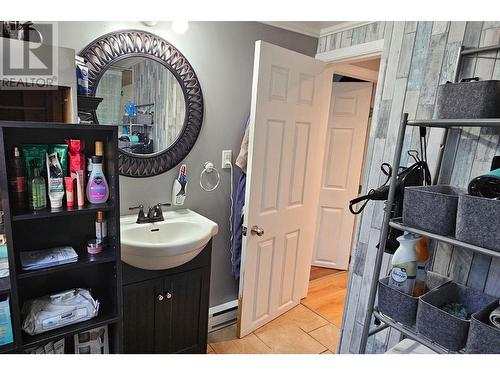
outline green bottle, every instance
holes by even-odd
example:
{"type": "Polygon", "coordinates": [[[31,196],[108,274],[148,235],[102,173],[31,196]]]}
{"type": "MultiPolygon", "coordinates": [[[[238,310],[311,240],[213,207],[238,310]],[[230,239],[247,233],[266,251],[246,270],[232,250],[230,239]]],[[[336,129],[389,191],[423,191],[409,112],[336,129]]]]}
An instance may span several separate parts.
{"type": "Polygon", "coordinates": [[[45,179],[41,175],[37,164],[35,160],[33,167],[33,176],[31,180],[32,207],[34,210],[38,210],[45,209],[47,205],[46,192],[46,188],[45,179]]]}

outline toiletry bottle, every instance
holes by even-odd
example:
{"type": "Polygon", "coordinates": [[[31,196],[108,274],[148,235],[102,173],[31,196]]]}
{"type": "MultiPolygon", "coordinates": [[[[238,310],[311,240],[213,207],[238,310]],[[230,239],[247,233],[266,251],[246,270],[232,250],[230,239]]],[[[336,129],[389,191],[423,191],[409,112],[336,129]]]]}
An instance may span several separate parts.
{"type": "Polygon", "coordinates": [[[98,211],[96,215],[96,219],[95,223],[96,227],[96,238],[97,242],[101,244],[105,244],[107,240],[107,221],[105,217],[105,213],[101,211],[98,211]]]}
{"type": "Polygon", "coordinates": [[[96,141],[95,144],[95,156],[100,156],[104,158],[103,142],[101,141],[96,141]]]}
{"type": "Polygon", "coordinates": [[[415,284],[417,264],[416,247],[417,242],[420,240],[420,236],[415,234],[405,233],[405,234],[397,238],[400,245],[394,254],[391,263],[392,267],[390,272],[389,283],[390,286],[400,291],[409,295],[413,294],[415,284]]]}
{"type": "Polygon", "coordinates": [[[94,204],[101,203],[105,203],[109,196],[109,188],[105,177],[102,168],[102,156],[92,156],[92,171],[87,185],[86,194],[87,198],[89,202],[94,204]]]}
{"type": "Polygon", "coordinates": [[[28,201],[27,188],[26,171],[25,164],[18,147],[14,147],[14,156],[10,163],[9,182],[9,187],[11,194],[14,209],[21,210],[28,208],[28,201]]]}
{"type": "Polygon", "coordinates": [[[415,285],[413,293],[414,297],[418,297],[422,295],[426,292],[426,280],[427,272],[430,256],[428,249],[428,237],[422,237],[418,242],[416,246],[417,269],[415,285]]]}
{"type": "Polygon", "coordinates": [[[87,171],[86,180],[89,181],[92,170],[92,158],[87,158],[87,171]]]}
{"type": "Polygon", "coordinates": [[[47,205],[46,190],[46,186],[45,179],[40,175],[40,171],[36,160],[33,160],[33,176],[31,180],[31,200],[30,200],[33,210],[38,210],[45,209],[47,205]]]}

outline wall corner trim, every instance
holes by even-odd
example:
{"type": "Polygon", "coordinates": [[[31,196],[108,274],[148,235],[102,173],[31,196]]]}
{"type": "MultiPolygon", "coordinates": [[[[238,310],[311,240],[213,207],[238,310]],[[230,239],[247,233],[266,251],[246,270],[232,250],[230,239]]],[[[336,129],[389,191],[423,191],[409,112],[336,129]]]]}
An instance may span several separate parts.
{"type": "Polygon", "coordinates": [[[326,52],[318,53],[315,56],[315,58],[328,63],[335,62],[340,62],[351,59],[364,60],[378,56],[382,54],[384,46],[384,39],[380,39],[375,41],[359,44],[353,46],[331,50],[326,52]]]}
{"type": "Polygon", "coordinates": [[[320,29],[319,37],[325,36],[334,33],[336,33],[359,27],[378,22],[379,21],[346,21],[336,25],[320,29]]]}

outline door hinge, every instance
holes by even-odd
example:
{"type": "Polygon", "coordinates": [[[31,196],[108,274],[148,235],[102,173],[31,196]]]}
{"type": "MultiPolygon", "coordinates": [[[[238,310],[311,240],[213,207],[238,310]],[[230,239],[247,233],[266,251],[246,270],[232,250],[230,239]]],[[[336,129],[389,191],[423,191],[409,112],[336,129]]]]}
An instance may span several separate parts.
{"type": "Polygon", "coordinates": [[[242,227],[242,235],[245,236],[247,235],[247,227],[243,226],[242,227]]]}
{"type": "Polygon", "coordinates": [[[369,118],[373,117],[374,108],[372,107],[370,107],[369,114],[369,118]]]}
{"type": "Polygon", "coordinates": [[[358,188],[358,195],[361,194],[362,190],[362,185],[359,185],[358,188]]]}

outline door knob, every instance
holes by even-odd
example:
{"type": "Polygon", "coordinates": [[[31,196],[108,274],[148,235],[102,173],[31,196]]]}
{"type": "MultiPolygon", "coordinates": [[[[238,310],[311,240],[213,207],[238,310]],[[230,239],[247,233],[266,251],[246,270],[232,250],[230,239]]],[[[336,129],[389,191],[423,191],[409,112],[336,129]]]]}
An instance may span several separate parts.
{"type": "Polygon", "coordinates": [[[166,296],[167,299],[171,299],[172,297],[172,295],[169,291],[168,293],[167,291],[166,296]]]}
{"type": "Polygon", "coordinates": [[[256,225],[253,225],[251,229],[251,233],[255,235],[260,236],[264,235],[264,229],[261,228],[256,225]]]}
{"type": "Polygon", "coordinates": [[[157,295],[157,300],[159,301],[163,301],[164,297],[161,293],[157,295]]]}

